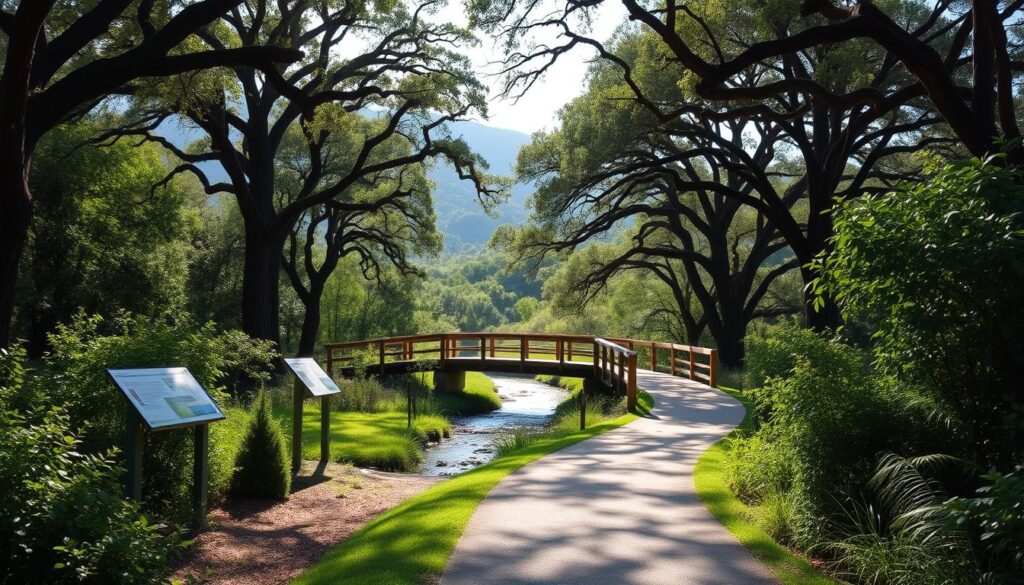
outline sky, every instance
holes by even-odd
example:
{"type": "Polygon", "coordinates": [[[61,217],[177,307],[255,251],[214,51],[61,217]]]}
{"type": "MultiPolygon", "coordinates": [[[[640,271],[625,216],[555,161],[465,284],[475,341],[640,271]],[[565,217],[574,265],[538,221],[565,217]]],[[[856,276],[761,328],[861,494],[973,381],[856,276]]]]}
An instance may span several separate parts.
{"type": "MultiPolygon", "coordinates": [[[[481,46],[469,52],[481,81],[491,87],[489,110],[489,119],[479,121],[490,126],[520,131],[529,134],[542,129],[554,129],[558,110],[572,99],[582,93],[588,61],[596,56],[590,48],[580,48],[560,57],[558,62],[534,85],[526,95],[516,101],[499,99],[498,94],[501,87],[501,78],[494,74],[498,69],[497,65],[504,57],[504,53],[493,39],[481,38],[481,46]]],[[[602,2],[593,21],[591,36],[598,39],[607,39],[626,18],[625,9],[620,2],[602,2]]],[[[438,18],[464,25],[466,21],[461,1],[454,0],[438,13],[438,18]]]]}

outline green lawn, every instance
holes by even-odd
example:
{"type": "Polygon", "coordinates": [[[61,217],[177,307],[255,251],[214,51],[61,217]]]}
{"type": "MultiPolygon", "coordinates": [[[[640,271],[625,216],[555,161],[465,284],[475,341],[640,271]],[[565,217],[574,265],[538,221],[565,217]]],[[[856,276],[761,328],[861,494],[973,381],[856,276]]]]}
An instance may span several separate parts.
{"type": "MultiPolygon", "coordinates": [[[[482,372],[466,372],[466,382],[464,390],[460,392],[433,391],[432,396],[435,404],[439,412],[449,416],[480,414],[498,410],[501,406],[501,400],[496,391],[493,381],[482,372]]],[[[424,372],[415,375],[420,378],[424,385],[433,388],[433,372],[424,372]]]]}
{"type": "MultiPolygon", "coordinates": [[[[694,472],[694,483],[699,496],[712,514],[757,558],[766,564],[784,585],[823,585],[840,583],[821,574],[807,560],[774,541],[771,536],[756,526],[751,519],[751,510],[733,494],[728,485],[725,467],[729,436],[716,443],[699,457],[694,472]]],[[[731,388],[719,388],[744,403],[748,414],[730,437],[746,433],[752,429],[751,404],[743,394],[731,388]]]]}
{"type": "Polygon", "coordinates": [[[625,415],[563,437],[546,439],[440,484],[376,518],[326,555],[323,559],[292,581],[298,585],[417,585],[432,582],[442,573],[453,550],[475,508],[492,487],[510,473],[530,462],[572,444],[635,420],[635,415],[625,415]]]}
{"type": "MultiPolygon", "coordinates": [[[[442,417],[430,415],[421,416],[414,420],[414,427],[411,432],[407,427],[406,413],[397,412],[374,413],[350,412],[331,412],[331,460],[350,463],[360,467],[374,467],[385,470],[404,471],[413,471],[421,460],[421,442],[431,435],[449,436],[451,429],[450,424],[442,417]]],[[[303,413],[303,455],[305,459],[318,459],[320,454],[320,411],[318,403],[306,402],[303,413]]],[[[291,407],[278,405],[273,409],[285,432],[286,440],[291,440],[291,407]]]]}

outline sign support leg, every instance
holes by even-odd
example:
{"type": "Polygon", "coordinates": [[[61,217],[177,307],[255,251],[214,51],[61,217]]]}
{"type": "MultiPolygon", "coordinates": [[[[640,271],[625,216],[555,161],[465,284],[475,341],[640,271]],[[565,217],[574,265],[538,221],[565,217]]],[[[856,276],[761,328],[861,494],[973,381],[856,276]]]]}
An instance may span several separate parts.
{"type": "Polygon", "coordinates": [[[330,458],[330,396],[321,396],[321,446],[320,465],[325,467],[330,458]]]}
{"type": "Polygon", "coordinates": [[[125,488],[125,497],[141,503],[142,473],[143,449],[144,445],[144,435],[141,420],[133,406],[129,404],[127,408],[125,444],[124,448],[126,459],[124,482],[125,488]]]}
{"type": "Polygon", "coordinates": [[[194,463],[192,492],[193,510],[193,527],[197,532],[205,526],[206,522],[208,483],[209,425],[203,424],[194,427],[194,463]]]}
{"type": "Polygon", "coordinates": [[[303,408],[305,393],[305,389],[297,378],[293,390],[293,409],[292,442],[292,475],[298,474],[301,465],[302,453],[302,434],[303,408]]]}

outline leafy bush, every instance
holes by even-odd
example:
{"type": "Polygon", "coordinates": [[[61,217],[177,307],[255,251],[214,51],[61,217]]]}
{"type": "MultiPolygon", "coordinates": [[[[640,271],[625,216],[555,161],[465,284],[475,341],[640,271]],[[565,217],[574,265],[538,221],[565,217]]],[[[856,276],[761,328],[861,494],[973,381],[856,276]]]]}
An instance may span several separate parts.
{"type": "MultiPolygon", "coordinates": [[[[51,338],[53,353],[44,360],[44,367],[30,380],[33,386],[45,388],[37,394],[51,404],[61,406],[71,419],[72,428],[82,429],[83,450],[90,453],[103,453],[123,442],[127,403],[105,374],[108,367],[134,367],[174,365],[186,366],[220,405],[229,399],[223,382],[234,373],[241,372],[252,378],[262,377],[274,353],[269,343],[250,339],[240,332],[217,333],[212,324],[196,325],[185,319],[177,323],[126,317],[111,323],[96,317],[79,317],[71,325],[61,326],[51,338]],[[101,334],[102,329],[112,330],[111,334],[101,334]]],[[[192,432],[187,429],[146,433],[144,451],[143,499],[147,508],[170,520],[186,520],[191,508],[190,486],[193,463],[192,432]]],[[[215,429],[211,434],[209,489],[213,500],[226,492],[233,468],[232,446],[218,444],[224,435],[215,429]]]]}
{"type": "Polygon", "coordinates": [[[0,508],[0,584],[44,584],[88,582],[118,584],[157,583],[168,573],[168,554],[173,550],[177,535],[164,536],[140,514],[138,505],[123,498],[120,477],[123,470],[114,464],[115,451],[89,455],[79,452],[80,442],[70,429],[70,418],[59,408],[18,412],[10,407],[23,385],[21,355],[2,352],[0,370],[6,372],[0,392],[0,508]]]}
{"type": "Polygon", "coordinates": [[[957,435],[961,453],[981,466],[1008,469],[1024,460],[1024,345],[1024,303],[1020,303],[1024,282],[1024,180],[1019,169],[1008,168],[997,158],[935,165],[927,182],[907,183],[893,193],[846,202],[835,211],[835,252],[822,262],[824,277],[818,289],[832,293],[847,315],[864,315],[878,324],[874,335],[876,366],[883,372],[929,390],[936,411],[957,435]]]}
{"type": "Polygon", "coordinates": [[[290,472],[282,430],[273,416],[270,399],[266,392],[261,392],[254,403],[246,434],[239,449],[235,463],[236,468],[230,484],[230,493],[234,496],[243,496],[272,499],[283,499],[288,496],[290,484],[290,472]]]}
{"type": "Polygon", "coordinates": [[[745,438],[738,438],[731,441],[727,453],[726,468],[731,490],[743,500],[756,503],[774,493],[785,493],[791,488],[793,479],[793,469],[789,454],[782,443],[767,430],[745,438]]]}
{"type": "Polygon", "coordinates": [[[976,496],[972,498],[954,497],[943,504],[950,512],[955,522],[955,529],[968,531],[976,542],[985,566],[983,570],[992,582],[1019,583],[1024,581],[1024,467],[1018,466],[1014,472],[1004,474],[992,471],[982,476],[985,484],[977,490],[976,496]]]}
{"type": "Polygon", "coordinates": [[[794,541],[805,546],[828,540],[829,520],[842,515],[842,505],[865,489],[879,456],[893,450],[913,450],[930,435],[925,431],[924,416],[906,389],[898,389],[893,381],[865,372],[861,352],[842,343],[807,332],[796,332],[765,346],[795,366],[787,377],[770,377],[764,387],[750,391],[763,424],[752,437],[738,440],[730,459],[730,480],[742,496],[757,502],[767,494],[789,491],[792,501],[792,526],[794,541]]]}
{"type": "Polygon", "coordinates": [[[754,523],[778,542],[787,543],[792,540],[792,519],[794,511],[794,504],[791,493],[781,490],[772,489],[762,494],[761,501],[752,510],[754,523]]]}

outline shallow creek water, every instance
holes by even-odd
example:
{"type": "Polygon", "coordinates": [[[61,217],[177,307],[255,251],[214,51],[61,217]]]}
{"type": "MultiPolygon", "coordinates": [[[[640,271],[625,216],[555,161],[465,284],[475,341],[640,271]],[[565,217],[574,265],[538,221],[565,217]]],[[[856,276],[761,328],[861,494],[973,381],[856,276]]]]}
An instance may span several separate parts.
{"type": "Polygon", "coordinates": [[[530,376],[487,373],[494,382],[498,393],[502,400],[502,408],[487,414],[451,418],[453,437],[426,448],[420,471],[420,475],[435,476],[456,475],[490,461],[496,454],[492,441],[496,435],[508,432],[517,427],[541,427],[551,421],[556,406],[569,395],[565,390],[536,381],[530,376]]]}

